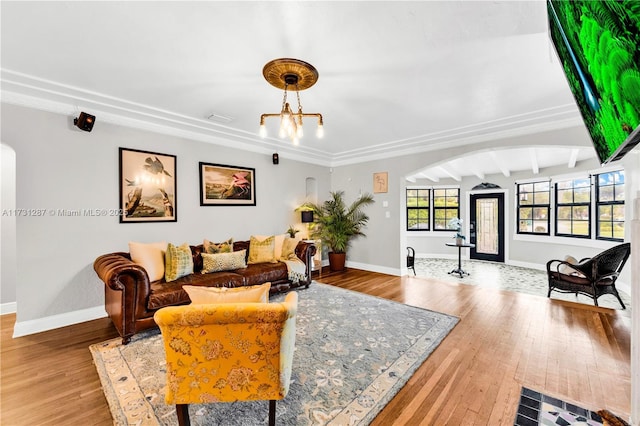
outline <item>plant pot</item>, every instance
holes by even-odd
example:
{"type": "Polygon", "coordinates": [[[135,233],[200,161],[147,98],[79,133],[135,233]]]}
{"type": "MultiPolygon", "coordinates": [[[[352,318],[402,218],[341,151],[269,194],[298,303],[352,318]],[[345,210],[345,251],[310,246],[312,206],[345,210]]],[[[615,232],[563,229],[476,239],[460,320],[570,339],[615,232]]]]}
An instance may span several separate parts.
{"type": "Polygon", "coordinates": [[[455,241],[456,245],[460,246],[462,245],[464,241],[463,238],[459,237],[455,239],[455,241]]]}
{"type": "Polygon", "coordinates": [[[335,272],[344,271],[345,269],[346,253],[342,253],[328,252],[330,271],[335,272]]]}

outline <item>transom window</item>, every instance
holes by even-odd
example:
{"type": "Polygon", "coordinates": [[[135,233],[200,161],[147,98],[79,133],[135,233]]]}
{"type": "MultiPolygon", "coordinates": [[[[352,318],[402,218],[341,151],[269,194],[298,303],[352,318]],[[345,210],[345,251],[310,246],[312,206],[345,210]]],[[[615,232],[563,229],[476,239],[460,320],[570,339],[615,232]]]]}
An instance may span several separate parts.
{"type": "Polygon", "coordinates": [[[517,209],[518,221],[518,233],[523,234],[529,234],[550,235],[550,185],[548,181],[543,181],[517,185],[518,195],[518,205],[517,209]]]}
{"type": "Polygon", "coordinates": [[[434,230],[438,231],[441,230],[448,230],[447,226],[451,219],[460,217],[459,210],[459,188],[447,188],[445,189],[433,189],[433,194],[434,198],[433,202],[434,208],[434,230]]]}
{"type": "Polygon", "coordinates": [[[430,189],[406,189],[407,221],[407,231],[419,231],[430,230],[430,189]]]}
{"type": "Polygon", "coordinates": [[[625,222],[624,183],[625,185],[624,171],[615,171],[596,175],[596,203],[597,213],[596,238],[601,239],[620,241],[624,240],[625,226],[625,222]]]}
{"type": "Polygon", "coordinates": [[[567,236],[585,238],[590,238],[591,233],[590,228],[591,188],[589,177],[584,179],[579,179],[560,181],[555,184],[556,206],[556,226],[555,235],[560,236],[567,236]]]}

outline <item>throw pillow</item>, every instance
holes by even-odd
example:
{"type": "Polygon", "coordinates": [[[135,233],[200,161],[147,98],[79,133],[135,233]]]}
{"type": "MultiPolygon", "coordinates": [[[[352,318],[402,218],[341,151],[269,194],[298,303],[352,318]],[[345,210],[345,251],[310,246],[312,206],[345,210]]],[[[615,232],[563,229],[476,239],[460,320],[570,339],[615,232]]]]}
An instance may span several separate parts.
{"type": "Polygon", "coordinates": [[[277,262],[275,255],[275,238],[273,235],[262,240],[255,236],[251,236],[250,239],[249,253],[248,264],[265,263],[273,263],[277,262]]]}
{"type": "Polygon", "coordinates": [[[204,254],[205,253],[213,254],[218,253],[228,253],[233,252],[233,238],[229,238],[228,240],[217,244],[205,239],[203,243],[204,254]]]}
{"type": "Polygon", "coordinates": [[[246,255],[246,249],[229,253],[219,253],[215,254],[203,253],[201,254],[203,261],[203,267],[201,273],[209,273],[221,271],[227,271],[239,269],[246,267],[245,259],[246,255]]]}
{"type": "MultiPolygon", "coordinates": [[[[558,269],[559,272],[566,275],[575,275],[581,277],[585,277],[583,273],[576,269],[569,266],[565,264],[561,264],[558,269]]],[[[577,259],[569,255],[565,256],[564,261],[572,265],[574,265],[578,263],[577,259]]]]}
{"type": "Polygon", "coordinates": [[[132,261],[141,266],[145,269],[151,282],[159,280],[163,278],[165,274],[165,258],[164,253],[167,247],[167,243],[163,241],[164,242],[149,243],[129,242],[129,250],[132,261]]]}
{"type": "Polygon", "coordinates": [[[284,241],[287,236],[288,238],[287,234],[278,234],[280,235],[275,235],[274,254],[275,259],[277,260],[281,258],[282,257],[282,253],[284,241]]]}
{"type": "Polygon", "coordinates": [[[233,288],[197,286],[185,285],[182,287],[187,293],[193,304],[239,303],[268,303],[269,294],[271,283],[269,282],[264,284],[255,286],[233,288]]]}
{"type": "Polygon", "coordinates": [[[192,274],[194,267],[192,253],[188,244],[186,243],[180,246],[176,246],[170,243],[167,246],[165,257],[165,281],[170,282],[176,280],[181,277],[192,274]]]}
{"type": "Polygon", "coordinates": [[[288,260],[296,257],[295,250],[300,240],[299,239],[287,237],[283,242],[282,251],[280,259],[284,260],[288,260]]]}

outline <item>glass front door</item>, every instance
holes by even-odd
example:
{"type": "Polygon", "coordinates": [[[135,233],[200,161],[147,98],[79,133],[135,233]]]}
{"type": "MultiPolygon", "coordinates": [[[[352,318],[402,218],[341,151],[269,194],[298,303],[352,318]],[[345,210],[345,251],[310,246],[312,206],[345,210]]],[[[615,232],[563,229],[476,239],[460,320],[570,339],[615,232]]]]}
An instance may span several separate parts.
{"type": "Polygon", "coordinates": [[[504,262],[504,193],[494,193],[492,194],[471,194],[470,199],[470,242],[476,246],[470,250],[470,258],[474,259],[500,262],[504,262]]]}

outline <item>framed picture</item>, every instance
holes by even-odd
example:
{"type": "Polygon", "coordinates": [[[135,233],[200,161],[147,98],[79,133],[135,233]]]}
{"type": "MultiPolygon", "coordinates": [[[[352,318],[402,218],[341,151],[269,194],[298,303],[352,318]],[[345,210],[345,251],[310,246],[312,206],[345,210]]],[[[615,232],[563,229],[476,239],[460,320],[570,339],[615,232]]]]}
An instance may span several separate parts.
{"type": "Polygon", "coordinates": [[[177,222],[176,185],[176,156],[124,148],[120,148],[119,153],[120,223],[155,222],[177,222]]]}
{"type": "Polygon", "coordinates": [[[250,168],[200,162],[200,206],[256,206],[255,185],[255,168],[250,168]]]}
{"type": "Polygon", "coordinates": [[[374,193],[388,193],[388,172],[380,172],[378,173],[374,173],[373,178],[373,183],[374,193]]]}

